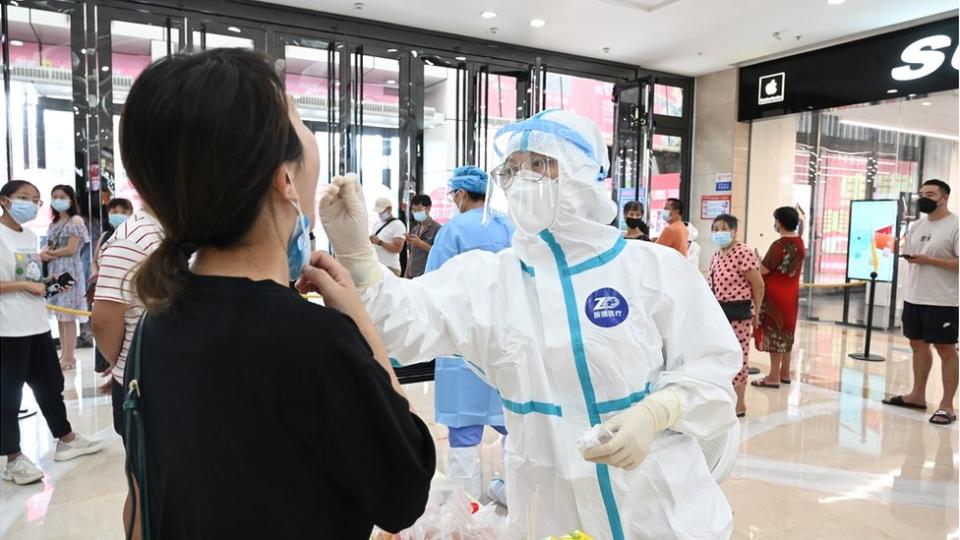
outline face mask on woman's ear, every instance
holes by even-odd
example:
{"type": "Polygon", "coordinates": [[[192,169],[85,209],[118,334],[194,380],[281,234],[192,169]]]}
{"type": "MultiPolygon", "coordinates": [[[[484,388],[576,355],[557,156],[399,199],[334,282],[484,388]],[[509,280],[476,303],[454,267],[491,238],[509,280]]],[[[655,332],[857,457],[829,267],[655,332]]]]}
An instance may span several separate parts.
{"type": "MultiPolygon", "coordinates": [[[[297,212],[297,221],[287,247],[288,267],[290,281],[296,281],[300,276],[309,260],[310,256],[309,222],[303,214],[299,203],[295,201],[290,201],[297,212]]],[[[286,178],[293,184],[289,171],[286,178]]]]}

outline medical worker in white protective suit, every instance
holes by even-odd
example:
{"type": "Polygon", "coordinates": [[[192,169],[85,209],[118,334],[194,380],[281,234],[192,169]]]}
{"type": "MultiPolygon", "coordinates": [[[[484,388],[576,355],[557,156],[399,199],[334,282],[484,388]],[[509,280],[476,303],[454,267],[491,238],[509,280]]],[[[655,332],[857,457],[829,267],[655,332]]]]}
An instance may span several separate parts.
{"type": "Polygon", "coordinates": [[[321,219],[341,263],[348,269],[391,354],[404,363],[425,361],[440,355],[461,354],[483,378],[500,391],[506,411],[507,443],[505,456],[511,532],[521,539],[534,530],[537,538],[580,529],[599,539],[726,539],[732,531],[732,510],[709,472],[696,438],[718,437],[735,422],[731,381],[742,363],[742,351],[726,319],[699,272],[675,251],[652,243],[624,241],[618,229],[608,226],[617,212],[601,182],[609,165],[601,133],[592,122],[570,112],[547,111],[498,132],[496,146],[504,161],[492,174],[506,193],[510,216],[517,228],[512,247],[496,254],[475,250],[455,257],[436,271],[411,281],[396,278],[378,263],[367,238],[366,210],[354,176],[340,177],[321,203],[321,219]],[[588,428],[601,423],[615,434],[612,439],[581,454],[577,441],[588,428]]]}

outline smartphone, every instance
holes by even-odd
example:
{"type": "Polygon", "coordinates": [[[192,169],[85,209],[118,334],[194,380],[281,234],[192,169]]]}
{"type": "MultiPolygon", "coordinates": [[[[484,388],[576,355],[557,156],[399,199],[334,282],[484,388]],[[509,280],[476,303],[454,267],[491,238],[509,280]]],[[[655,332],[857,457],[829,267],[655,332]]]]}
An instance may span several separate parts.
{"type": "Polygon", "coordinates": [[[905,259],[909,260],[914,258],[914,255],[906,254],[900,254],[899,256],[905,259]]]}
{"type": "Polygon", "coordinates": [[[49,298],[58,294],[62,291],[63,288],[75,286],[76,281],[69,272],[65,272],[55,279],[51,279],[46,282],[46,288],[45,298],[49,298]]]}

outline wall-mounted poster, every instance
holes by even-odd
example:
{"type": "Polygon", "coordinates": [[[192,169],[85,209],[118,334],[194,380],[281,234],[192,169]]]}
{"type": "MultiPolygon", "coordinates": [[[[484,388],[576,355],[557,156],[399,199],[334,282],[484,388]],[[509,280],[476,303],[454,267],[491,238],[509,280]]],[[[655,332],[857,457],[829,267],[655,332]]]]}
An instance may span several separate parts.
{"type": "Polygon", "coordinates": [[[729,214],[731,210],[731,203],[732,199],[731,195],[703,195],[701,198],[701,206],[700,219],[713,219],[722,214],[729,214]]]}
{"type": "Polygon", "coordinates": [[[869,280],[871,272],[877,272],[877,282],[892,282],[896,254],[898,206],[898,200],[855,200],[850,203],[850,223],[848,237],[847,262],[847,278],[854,280],[869,280]]]}

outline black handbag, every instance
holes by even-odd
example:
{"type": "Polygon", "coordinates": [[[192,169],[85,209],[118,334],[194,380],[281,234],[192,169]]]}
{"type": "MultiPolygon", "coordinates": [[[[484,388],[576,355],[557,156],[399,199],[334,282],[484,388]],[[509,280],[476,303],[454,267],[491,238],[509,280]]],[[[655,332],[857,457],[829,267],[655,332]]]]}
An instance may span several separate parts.
{"type": "MultiPolygon", "coordinates": [[[[729,322],[744,320],[751,320],[753,317],[752,308],[753,304],[752,300],[738,300],[740,301],[722,302],[718,302],[729,322]]],[[[713,290],[714,279],[711,267],[710,284],[713,290]]],[[[717,295],[715,289],[713,294],[717,295]]]]}
{"type": "Polygon", "coordinates": [[[742,301],[724,302],[720,302],[721,307],[729,322],[730,321],[749,320],[753,318],[752,311],[752,300],[740,300],[742,301]]]}

